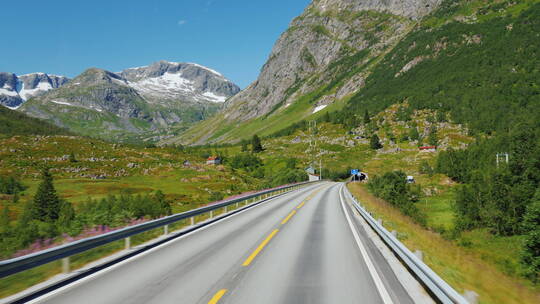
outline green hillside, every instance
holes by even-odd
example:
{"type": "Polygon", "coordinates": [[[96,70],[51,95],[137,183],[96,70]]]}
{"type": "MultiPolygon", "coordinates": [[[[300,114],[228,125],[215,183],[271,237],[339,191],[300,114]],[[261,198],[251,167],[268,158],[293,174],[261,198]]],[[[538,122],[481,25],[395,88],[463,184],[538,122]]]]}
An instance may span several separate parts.
{"type": "Polygon", "coordinates": [[[68,134],[67,130],[58,127],[39,119],[30,117],[22,113],[0,106],[0,134],[9,135],[45,135],[68,134]]]}

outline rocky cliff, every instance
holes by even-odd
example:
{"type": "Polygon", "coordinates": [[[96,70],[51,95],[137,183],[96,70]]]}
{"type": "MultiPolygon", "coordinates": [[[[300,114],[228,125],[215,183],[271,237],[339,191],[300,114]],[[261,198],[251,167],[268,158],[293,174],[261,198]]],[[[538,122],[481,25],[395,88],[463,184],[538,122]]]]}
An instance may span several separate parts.
{"type": "Polygon", "coordinates": [[[278,130],[284,119],[276,118],[286,112],[301,118],[320,110],[335,102],[343,99],[361,88],[374,60],[386,52],[410,30],[417,20],[430,12],[440,4],[440,0],[315,0],[306,9],[303,14],[292,21],[288,30],[282,34],[274,46],[257,80],[244,90],[226,102],[224,110],[207,125],[202,124],[194,128],[176,141],[188,143],[200,143],[216,141],[233,141],[245,136],[230,128],[244,122],[253,122],[260,129],[252,131],[278,130]],[[233,130],[227,132],[219,131],[223,129],[233,130]],[[213,136],[219,132],[221,136],[213,136]],[[220,128],[215,125],[225,126],[220,128]]]}

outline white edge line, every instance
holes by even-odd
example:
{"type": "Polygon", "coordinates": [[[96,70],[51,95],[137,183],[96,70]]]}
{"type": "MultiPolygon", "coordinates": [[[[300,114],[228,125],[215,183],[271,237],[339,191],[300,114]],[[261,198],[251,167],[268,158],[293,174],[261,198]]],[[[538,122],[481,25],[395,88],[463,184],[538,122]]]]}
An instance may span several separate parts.
{"type": "MultiPolygon", "coordinates": [[[[118,263],[83,278],[72,283],[66,285],[48,293],[41,296],[26,303],[30,304],[34,303],[38,303],[47,299],[55,295],[60,294],[65,291],[76,286],[88,281],[98,276],[102,275],[119,267],[127,263],[132,262],[137,259],[153,252],[166,246],[170,246],[176,241],[180,240],[197,232],[202,231],[215,225],[223,222],[234,217],[252,209],[252,208],[247,208],[243,210],[224,218],[218,220],[201,228],[196,229],[181,236],[172,240],[166,242],[142,253],[136,255],[118,263]]],[[[254,208],[257,207],[269,202],[279,197],[275,197],[267,200],[267,201],[257,204],[254,208]]],[[[292,191],[288,193],[295,192],[292,191]]]]}
{"type": "Polygon", "coordinates": [[[341,202],[341,206],[345,214],[347,221],[352,232],[355,240],[367,266],[371,276],[382,299],[385,304],[394,304],[375,268],[373,263],[370,258],[366,250],[359,237],[358,233],[354,227],[348,212],[346,209],[344,202],[342,198],[343,184],[339,191],[339,197],[341,202]]]}

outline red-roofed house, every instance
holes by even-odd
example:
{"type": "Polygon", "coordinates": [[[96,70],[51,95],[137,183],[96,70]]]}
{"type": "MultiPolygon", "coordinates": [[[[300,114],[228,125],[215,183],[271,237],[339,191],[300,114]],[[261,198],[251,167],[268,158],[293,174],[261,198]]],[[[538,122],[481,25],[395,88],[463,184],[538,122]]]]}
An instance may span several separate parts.
{"type": "Polygon", "coordinates": [[[422,152],[436,152],[437,148],[437,146],[424,146],[419,148],[419,150],[422,152]]]}
{"type": "Polygon", "coordinates": [[[208,158],[206,163],[209,165],[217,165],[221,164],[221,158],[218,156],[212,156],[208,158]]]}

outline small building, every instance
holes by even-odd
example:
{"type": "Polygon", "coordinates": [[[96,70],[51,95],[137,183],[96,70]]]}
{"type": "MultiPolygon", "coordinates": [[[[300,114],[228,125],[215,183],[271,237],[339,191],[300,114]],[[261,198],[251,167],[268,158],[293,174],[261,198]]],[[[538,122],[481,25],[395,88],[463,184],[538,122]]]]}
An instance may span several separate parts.
{"type": "Polygon", "coordinates": [[[320,176],[316,174],[312,174],[308,173],[309,180],[310,182],[313,181],[318,181],[320,180],[320,176]]]}
{"type": "Polygon", "coordinates": [[[306,168],[305,171],[308,175],[309,174],[314,175],[316,171],[313,167],[309,166],[311,167],[306,168]]]}
{"type": "Polygon", "coordinates": [[[407,183],[415,183],[415,180],[413,176],[407,176],[407,180],[406,178],[407,183]]]}
{"type": "Polygon", "coordinates": [[[206,164],[211,165],[217,165],[221,164],[221,158],[218,156],[212,156],[208,158],[206,164]]]}
{"type": "Polygon", "coordinates": [[[423,146],[418,149],[422,152],[436,152],[437,148],[437,146],[423,146]]]}

